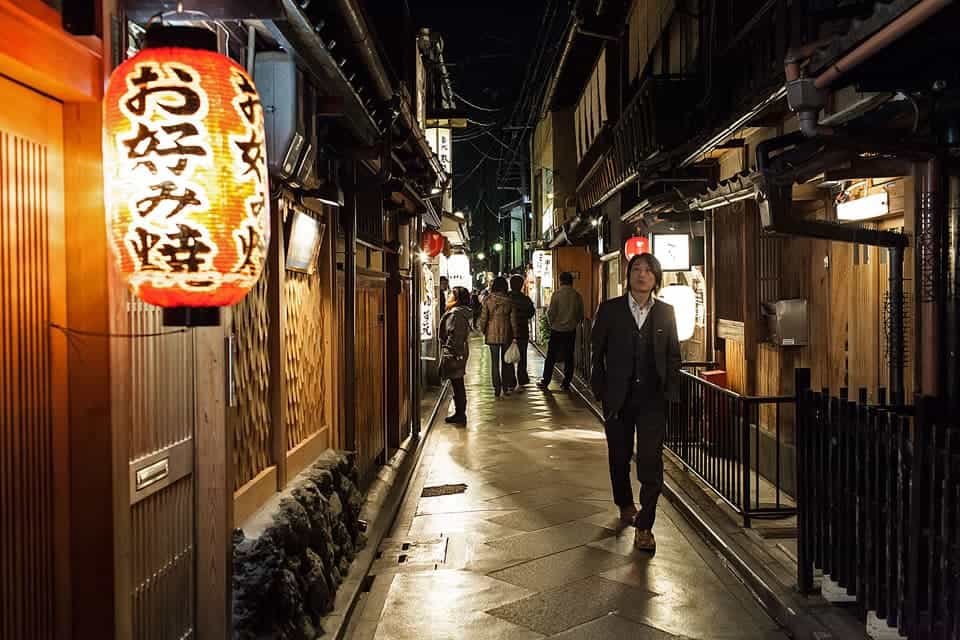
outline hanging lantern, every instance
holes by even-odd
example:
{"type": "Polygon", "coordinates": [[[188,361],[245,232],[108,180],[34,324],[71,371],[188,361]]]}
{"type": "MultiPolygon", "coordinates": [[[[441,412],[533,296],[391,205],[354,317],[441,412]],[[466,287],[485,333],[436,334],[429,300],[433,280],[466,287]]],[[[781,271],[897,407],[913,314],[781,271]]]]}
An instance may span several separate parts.
{"type": "Polygon", "coordinates": [[[678,338],[681,342],[692,339],[696,324],[696,314],[697,308],[696,293],[691,287],[684,285],[673,285],[662,288],[656,296],[673,307],[675,314],[678,338]]]}
{"type": "Polygon", "coordinates": [[[148,29],[143,50],[113,71],[104,99],[104,171],[110,241],[121,276],[142,301],[165,308],[166,324],[218,324],[218,307],[237,304],[257,282],[263,267],[269,235],[269,205],[263,111],[254,83],[244,69],[216,51],[216,34],[204,29],[159,26],[148,29]]]}
{"type": "Polygon", "coordinates": [[[433,258],[440,254],[444,249],[445,239],[441,233],[432,229],[428,229],[423,232],[421,239],[421,247],[426,254],[431,258],[433,258]]]}
{"type": "Polygon", "coordinates": [[[625,244],[624,251],[625,256],[628,261],[637,255],[644,253],[649,253],[649,239],[645,236],[635,236],[628,239],[625,244]]]}

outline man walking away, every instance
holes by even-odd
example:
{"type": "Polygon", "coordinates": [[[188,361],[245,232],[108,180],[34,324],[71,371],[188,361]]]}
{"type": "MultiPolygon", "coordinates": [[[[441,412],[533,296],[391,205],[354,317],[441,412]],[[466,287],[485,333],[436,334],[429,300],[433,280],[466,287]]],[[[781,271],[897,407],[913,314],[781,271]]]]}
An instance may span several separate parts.
{"type": "Polygon", "coordinates": [[[681,355],[673,307],[653,297],[662,283],[662,269],[658,260],[647,252],[631,258],[627,269],[628,291],[625,295],[606,301],[599,306],[593,326],[591,387],[595,396],[602,401],[608,450],[608,460],[614,499],[619,508],[621,526],[636,526],[634,546],[637,550],[654,552],[657,545],[652,531],[656,514],[656,507],[663,483],[662,447],[666,428],[667,403],[677,398],[681,355]],[[635,445],[637,473],[641,486],[639,495],[640,511],[635,508],[629,474],[635,445]]]}
{"type": "Polygon", "coordinates": [[[446,418],[447,423],[466,425],[466,397],[464,379],[469,352],[469,342],[471,311],[469,306],[471,298],[468,290],[463,287],[453,287],[454,306],[441,317],[439,329],[439,339],[441,347],[440,373],[442,378],[449,379],[453,390],[455,409],[454,414],[446,418]]]}
{"type": "Polygon", "coordinates": [[[513,275],[510,280],[510,298],[514,306],[513,327],[514,340],[517,344],[520,354],[520,360],[514,365],[507,365],[516,369],[515,377],[518,391],[529,382],[527,367],[527,353],[530,331],[530,320],[535,314],[535,308],[532,301],[523,291],[525,281],[522,275],[513,275]]]}
{"type": "Polygon", "coordinates": [[[479,325],[491,354],[491,368],[492,382],[496,398],[502,394],[509,395],[515,384],[512,369],[502,360],[513,338],[512,332],[514,309],[507,292],[507,280],[501,276],[493,280],[490,295],[483,301],[479,325]]]}
{"type": "Polygon", "coordinates": [[[547,314],[550,327],[550,335],[542,378],[537,387],[546,390],[549,386],[556,361],[561,358],[564,363],[564,376],[561,389],[569,390],[573,378],[574,368],[574,356],[577,327],[584,317],[582,298],[573,286],[573,274],[564,271],[559,277],[560,287],[553,293],[547,314]]]}

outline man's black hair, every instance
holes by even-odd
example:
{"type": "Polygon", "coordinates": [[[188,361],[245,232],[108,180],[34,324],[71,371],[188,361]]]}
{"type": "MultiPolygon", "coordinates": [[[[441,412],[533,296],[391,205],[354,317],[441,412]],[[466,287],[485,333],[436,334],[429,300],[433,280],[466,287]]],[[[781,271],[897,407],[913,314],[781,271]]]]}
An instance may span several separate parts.
{"type": "Polygon", "coordinates": [[[573,274],[569,272],[562,272],[559,276],[559,281],[561,285],[573,285],[574,279],[573,274]]]}
{"type": "Polygon", "coordinates": [[[650,270],[655,274],[655,284],[654,291],[658,291],[662,287],[663,271],[660,261],[652,254],[648,253],[642,253],[632,257],[629,262],[627,268],[627,284],[629,290],[629,276],[633,266],[636,262],[641,260],[645,262],[650,270]]]}

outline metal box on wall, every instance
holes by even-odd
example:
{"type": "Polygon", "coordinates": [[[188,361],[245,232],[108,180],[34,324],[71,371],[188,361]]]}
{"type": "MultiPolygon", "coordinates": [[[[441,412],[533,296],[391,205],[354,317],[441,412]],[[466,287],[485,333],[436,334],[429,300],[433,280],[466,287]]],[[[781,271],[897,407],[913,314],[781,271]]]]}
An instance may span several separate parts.
{"type": "Polygon", "coordinates": [[[283,52],[265,52],[257,55],[255,62],[255,81],[263,105],[267,144],[268,165],[272,175],[282,180],[287,180],[296,176],[307,140],[303,115],[302,95],[303,77],[292,57],[283,52]]]}
{"type": "Polygon", "coordinates": [[[807,309],[807,299],[787,299],[763,303],[764,313],[767,321],[768,339],[778,346],[806,346],[809,342],[809,329],[807,309]]]}

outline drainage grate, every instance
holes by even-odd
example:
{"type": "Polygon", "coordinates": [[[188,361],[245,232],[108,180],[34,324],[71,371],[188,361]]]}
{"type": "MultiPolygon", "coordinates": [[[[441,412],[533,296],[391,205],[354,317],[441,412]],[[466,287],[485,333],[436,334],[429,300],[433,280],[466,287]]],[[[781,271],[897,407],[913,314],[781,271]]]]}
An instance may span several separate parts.
{"type": "Polygon", "coordinates": [[[467,484],[449,484],[445,485],[426,487],[422,491],[421,497],[434,497],[464,493],[467,488],[467,484]]]}

